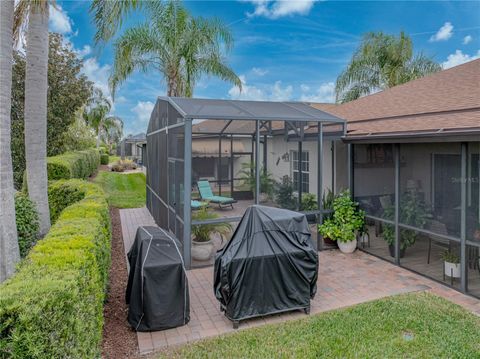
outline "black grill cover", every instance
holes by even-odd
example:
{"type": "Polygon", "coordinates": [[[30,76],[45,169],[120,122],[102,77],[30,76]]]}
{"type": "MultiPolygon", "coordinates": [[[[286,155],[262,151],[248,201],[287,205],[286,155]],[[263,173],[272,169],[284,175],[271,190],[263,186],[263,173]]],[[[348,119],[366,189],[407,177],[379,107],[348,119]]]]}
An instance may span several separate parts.
{"type": "Polygon", "coordinates": [[[312,244],[311,236],[305,215],[287,210],[255,205],[247,209],[229,243],[216,254],[214,272],[214,292],[229,319],[237,321],[256,316],[309,307],[311,298],[316,294],[316,282],[318,274],[318,255],[312,244]]]}
{"type": "Polygon", "coordinates": [[[188,283],[182,257],[180,253],[180,244],[175,238],[159,227],[147,226],[138,228],[134,243],[128,253],[128,258],[130,269],[126,293],[126,301],[129,306],[128,321],[133,328],[138,331],[146,331],[161,330],[176,327],[188,323],[190,314],[189,303],[188,283]]]}

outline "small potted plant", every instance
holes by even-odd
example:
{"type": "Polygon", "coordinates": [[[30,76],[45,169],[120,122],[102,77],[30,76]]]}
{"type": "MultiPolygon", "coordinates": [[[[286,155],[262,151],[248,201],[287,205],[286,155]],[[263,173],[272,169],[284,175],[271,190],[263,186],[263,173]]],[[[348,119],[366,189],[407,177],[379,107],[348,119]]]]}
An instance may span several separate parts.
{"type": "MultiPolygon", "coordinates": [[[[260,195],[259,202],[264,203],[273,197],[276,182],[275,181],[272,174],[261,167],[259,171],[260,171],[260,195]]],[[[256,186],[255,165],[252,161],[251,163],[242,163],[242,170],[238,173],[243,177],[241,177],[244,182],[244,185],[248,187],[253,194],[256,186]]]]}
{"type": "MultiPolygon", "coordinates": [[[[322,200],[322,206],[323,210],[329,210],[333,211],[333,202],[335,198],[335,195],[332,190],[328,189],[323,193],[322,200]]],[[[323,239],[324,243],[331,246],[338,246],[337,242],[333,240],[326,236],[324,236],[323,239]]],[[[326,219],[331,218],[331,214],[327,214],[324,218],[326,219]]]]}
{"type": "Polygon", "coordinates": [[[460,278],[460,259],[457,254],[456,254],[451,251],[446,251],[442,254],[442,258],[444,261],[444,272],[446,276],[454,278],[460,278]]]}
{"type": "Polygon", "coordinates": [[[356,238],[357,231],[364,226],[364,212],[358,209],[358,204],[351,199],[349,191],[348,190],[339,194],[333,202],[333,208],[334,212],[332,218],[326,220],[323,224],[319,226],[319,231],[322,235],[338,242],[338,246],[343,253],[352,253],[356,248],[357,243],[356,238]]]}
{"type": "MultiPolygon", "coordinates": [[[[210,224],[192,225],[191,229],[192,237],[192,243],[191,254],[193,259],[199,261],[206,261],[210,259],[214,253],[215,247],[213,237],[216,235],[220,237],[222,243],[227,235],[231,233],[232,227],[230,223],[214,223],[210,224]]],[[[207,208],[202,208],[192,215],[192,220],[200,221],[218,218],[218,215],[212,212],[209,212],[207,208]]]]}

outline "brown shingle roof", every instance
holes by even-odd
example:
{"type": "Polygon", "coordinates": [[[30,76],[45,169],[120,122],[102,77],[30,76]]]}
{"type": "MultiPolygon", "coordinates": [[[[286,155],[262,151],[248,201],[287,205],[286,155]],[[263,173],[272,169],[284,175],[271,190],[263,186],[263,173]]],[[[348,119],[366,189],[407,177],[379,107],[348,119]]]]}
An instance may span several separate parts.
{"type": "Polygon", "coordinates": [[[332,107],[324,104],[310,104],[314,107],[331,113],[348,121],[348,135],[358,135],[402,132],[409,133],[419,131],[433,131],[443,129],[453,129],[480,128],[480,59],[479,59],[398,86],[343,104],[332,107]]]}

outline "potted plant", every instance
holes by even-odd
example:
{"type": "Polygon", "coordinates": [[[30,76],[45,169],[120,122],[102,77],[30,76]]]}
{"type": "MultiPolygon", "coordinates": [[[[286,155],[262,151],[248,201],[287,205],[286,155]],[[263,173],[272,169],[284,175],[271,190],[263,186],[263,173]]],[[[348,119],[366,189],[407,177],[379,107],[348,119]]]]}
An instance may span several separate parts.
{"type": "Polygon", "coordinates": [[[351,199],[349,190],[341,192],[333,201],[333,210],[334,210],[332,218],[326,220],[323,224],[319,226],[319,232],[324,236],[336,241],[340,249],[343,253],[352,253],[356,248],[356,234],[359,229],[363,227],[364,223],[364,212],[358,209],[358,204],[351,199]]]}
{"type": "MultiPolygon", "coordinates": [[[[323,210],[329,210],[333,212],[333,202],[335,198],[335,196],[332,190],[328,189],[323,193],[322,200],[322,206],[323,210]]],[[[337,246],[337,242],[325,236],[323,238],[324,243],[331,246],[337,246]]],[[[331,217],[331,214],[328,214],[323,217],[326,219],[331,217]]]]}
{"type": "MultiPolygon", "coordinates": [[[[192,245],[191,252],[192,258],[198,261],[207,261],[212,257],[215,248],[213,238],[214,235],[218,235],[223,243],[226,236],[231,233],[232,227],[230,223],[213,223],[211,224],[192,225],[191,229],[192,237],[192,245]]],[[[205,208],[201,208],[192,215],[192,220],[200,221],[218,218],[219,216],[205,208]]]]}
{"type": "MultiPolygon", "coordinates": [[[[300,211],[313,211],[318,210],[318,208],[317,199],[315,195],[311,193],[303,193],[302,195],[302,199],[300,209],[300,211]]],[[[314,222],[316,218],[316,214],[307,214],[306,216],[308,221],[310,222],[314,222]]]]}
{"type": "MultiPolygon", "coordinates": [[[[426,213],[424,203],[420,199],[416,190],[410,190],[402,194],[400,204],[400,222],[416,227],[423,228],[426,222],[426,213]]],[[[401,229],[400,232],[400,258],[404,257],[406,249],[414,245],[419,232],[413,230],[401,229]]],[[[395,233],[394,226],[390,224],[385,224],[383,232],[383,237],[389,247],[390,256],[395,257],[395,233]]],[[[385,209],[384,214],[384,218],[391,220],[393,220],[395,211],[393,205],[385,209]]]]}
{"type": "Polygon", "coordinates": [[[296,210],[297,200],[294,194],[293,184],[289,176],[283,176],[281,183],[277,184],[276,197],[276,201],[279,207],[291,210],[296,210]]]}
{"type": "Polygon", "coordinates": [[[456,254],[451,251],[446,251],[442,254],[442,258],[444,261],[444,272],[446,276],[454,278],[460,278],[460,259],[457,254],[456,254]]]}
{"type": "Polygon", "coordinates": [[[362,244],[362,247],[366,247],[364,246],[369,243],[369,233],[368,228],[366,224],[366,221],[364,221],[362,226],[358,231],[358,241],[361,246],[362,244]]]}
{"type": "MultiPolygon", "coordinates": [[[[272,174],[264,169],[265,168],[260,168],[260,195],[259,202],[262,203],[273,197],[274,190],[275,186],[275,181],[272,174]]],[[[256,183],[255,170],[255,164],[252,162],[248,163],[242,163],[242,170],[238,173],[242,176],[241,178],[244,182],[245,185],[249,188],[251,192],[255,192],[256,183]]]]}

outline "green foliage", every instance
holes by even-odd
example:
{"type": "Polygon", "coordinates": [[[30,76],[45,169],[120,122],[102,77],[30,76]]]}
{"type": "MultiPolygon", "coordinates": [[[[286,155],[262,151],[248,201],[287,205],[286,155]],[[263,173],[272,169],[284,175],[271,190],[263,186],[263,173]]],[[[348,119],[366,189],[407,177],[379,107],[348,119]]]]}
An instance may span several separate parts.
{"type": "MultiPolygon", "coordinates": [[[[196,82],[204,75],[215,76],[240,88],[242,84],[240,79],[228,65],[225,60],[225,55],[233,47],[233,38],[229,28],[218,19],[212,18],[201,18],[192,16],[181,1],[170,0],[165,2],[157,1],[145,1],[143,7],[145,11],[145,22],[134,27],[126,29],[114,44],[114,61],[110,83],[114,93],[116,88],[130,76],[136,70],[144,72],[151,70],[159,71],[165,80],[168,96],[177,96],[192,97],[196,82]]],[[[92,9],[99,15],[99,10],[110,8],[98,2],[93,2],[92,9]]],[[[96,19],[98,25],[103,24],[107,21],[112,21],[107,12],[100,11],[106,18],[102,20],[96,19]]],[[[117,10],[122,6],[118,5],[117,10]]]]}
{"type": "MultiPolygon", "coordinates": [[[[426,222],[426,212],[424,202],[420,199],[416,190],[405,191],[401,196],[400,205],[400,222],[406,224],[417,227],[423,228],[426,222]]],[[[412,246],[415,244],[418,233],[412,230],[402,229],[400,231],[400,246],[402,250],[412,246]]],[[[389,224],[384,224],[383,239],[390,245],[394,245],[395,239],[394,226],[389,224]]],[[[385,209],[384,214],[384,219],[394,220],[395,208],[391,206],[385,209]]]]}
{"type": "Polygon", "coordinates": [[[452,251],[446,251],[442,253],[442,259],[446,262],[450,263],[459,264],[460,262],[460,258],[457,254],[452,251]]]}
{"type": "Polygon", "coordinates": [[[351,60],[347,67],[338,77],[336,83],[336,94],[337,102],[348,102],[377,91],[393,87],[441,70],[441,66],[430,58],[420,54],[414,55],[411,38],[402,32],[397,36],[385,34],[381,32],[369,32],[364,35],[361,43],[353,55],[351,60]]]}
{"type": "Polygon", "coordinates": [[[15,204],[16,224],[18,236],[18,240],[20,251],[21,258],[25,257],[36,242],[39,229],[39,220],[36,208],[33,202],[23,193],[17,192],[15,195],[15,204]]]}
{"type": "Polygon", "coordinates": [[[106,153],[104,153],[100,155],[100,164],[103,165],[108,165],[109,161],[109,155],[106,153]]]}
{"type": "Polygon", "coordinates": [[[173,348],[158,354],[157,358],[174,359],[208,358],[215,359],[232,357],[246,359],[269,358],[395,358],[421,358],[478,359],[480,338],[480,317],[447,300],[427,292],[418,292],[399,295],[305,317],[298,319],[238,331],[231,335],[225,335],[173,348]],[[411,332],[410,341],[405,336],[411,332]]]}
{"type": "Polygon", "coordinates": [[[331,189],[327,189],[323,194],[322,199],[322,206],[324,210],[333,210],[333,205],[335,197],[335,196],[332,190],[331,189]]]}
{"type": "Polygon", "coordinates": [[[144,173],[134,173],[126,174],[102,171],[100,171],[94,181],[102,187],[107,195],[107,198],[111,206],[119,208],[136,208],[145,206],[146,200],[146,178],[144,173]]]}
{"type": "Polygon", "coordinates": [[[85,194],[85,190],[81,185],[82,182],[59,180],[50,182],[48,189],[48,196],[51,222],[54,223],[57,219],[62,211],[67,207],[79,201],[84,198],[85,194]]]}
{"type": "MultiPolygon", "coordinates": [[[[73,148],[67,148],[70,142],[65,140],[65,134],[74,122],[76,113],[87,101],[91,97],[93,85],[81,71],[84,63],[59,34],[49,33],[49,42],[48,85],[47,114],[47,156],[55,156],[73,148]]],[[[22,188],[23,174],[25,168],[24,129],[25,55],[18,51],[14,51],[14,59],[12,71],[12,106],[11,110],[12,126],[12,157],[14,168],[14,179],[16,189],[22,188]]]]}
{"type": "Polygon", "coordinates": [[[278,205],[282,208],[291,210],[295,210],[297,206],[297,201],[294,194],[293,184],[289,176],[283,176],[281,183],[277,186],[276,197],[276,201],[278,205]]]}
{"type": "Polygon", "coordinates": [[[64,147],[67,152],[78,151],[89,149],[95,147],[96,141],[92,128],[87,124],[81,115],[83,108],[76,112],[76,118],[74,122],[69,126],[67,131],[64,133],[63,138],[64,147]]]}
{"type": "Polygon", "coordinates": [[[96,171],[100,163],[100,155],[97,149],[90,149],[82,151],[71,152],[56,156],[47,158],[47,163],[48,179],[51,180],[77,178],[86,179],[96,171]]]}
{"type": "Polygon", "coordinates": [[[300,211],[310,211],[317,210],[318,206],[317,199],[315,195],[311,193],[302,193],[302,198],[300,211]]]}
{"type": "Polygon", "coordinates": [[[108,270],[110,263],[110,223],[108,205],[103,192],[98,186],[81,180],[60,181],[56,186],[69,186],[83,192],[83,199],[65,208],[47,235],[34,246],[21,264],[16,274],[0,286],[0,357],[17,358],[89,358],[100,357],[100,347],[103,325],[103,305],[105,297],[108,270]]]}
{"type": "MultiPolygon", "coordinates": [[[[231,223],[220,223],[197,225],[191,225],[191,231],[195,241],[200,242],[208,242],[213,234],[219,234],[223,241],[227,235],[231,233],[232,229],[231,223]]],[[[215,219],[219,217],[218,215],[210,211],[206,208],[202,208],[192,213],[192,220],[197,221],[203,221],[211,219],[215,219]]]]}
{"type": "MultiPolygon", "coordinates": [[[[255,192],[256,182],[255,169],[255,165],[252,161],[248,163],[242,163],[242,168],[239,172],[244,183],[252,192],[255,192]]],[[[265,170],[260,166],[260,193],[264,193],[268,195],[269,198],[272,198],[273,196],[276,183],[271,173],[265,170]]]]}
{"type": "Polygon", "coordinates": [[[364,227],[364,211],[358,209],[358,204],[351,199],[350,192],[347,190],[340,193],[333,201],[333,208],[334,212],[332,218],[328,219],[321,225],[319,225],[319,232],[325,237],[342,242],[349,242],[355,240],[356,232],[364,227]]]}

